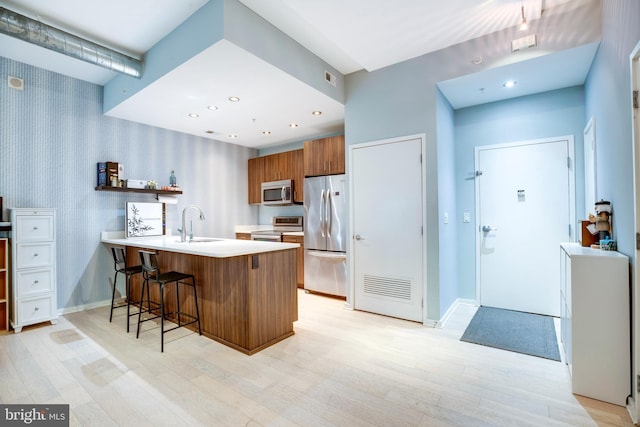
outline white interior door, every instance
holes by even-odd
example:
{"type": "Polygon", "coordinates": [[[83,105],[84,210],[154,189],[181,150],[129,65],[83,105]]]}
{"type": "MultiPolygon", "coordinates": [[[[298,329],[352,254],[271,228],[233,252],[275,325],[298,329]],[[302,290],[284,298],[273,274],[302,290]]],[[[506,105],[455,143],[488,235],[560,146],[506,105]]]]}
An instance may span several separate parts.
{"type": "Polygon", "coordinates": [[[352,218],[353,244],[352,263],[354,282],[354,308],[409,320],[422,321],[423,277],[423,243],[422,228],[424,219],[421,157],[422,149],[422,138],[410,138],[353,147],[351,152],[350,173],[352,188],[352,218]]]}
{"type": "Polygon", "coordinates": [[[573,213],[573,180],[572,141],[567,137],[561,139],[543,140],[496,146],[480,147],[476,148],[476,195],[478,215],[478,254],[479,300],[482,305],[555,316],[560,316],[560,287],[559,242],[571,241],[571,228],[573,213]]]}

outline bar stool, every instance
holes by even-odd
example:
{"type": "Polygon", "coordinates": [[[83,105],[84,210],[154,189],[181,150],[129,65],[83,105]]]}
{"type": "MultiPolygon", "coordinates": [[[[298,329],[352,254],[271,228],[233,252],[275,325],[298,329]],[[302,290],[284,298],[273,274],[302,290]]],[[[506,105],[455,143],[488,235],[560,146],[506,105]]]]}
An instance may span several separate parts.
{"type": "Polygon", "coordinates": [[[129,318],[139,313],[130,313],[131,297],[130,280],[133,275],[142,273],[142,265],[132,266],[127,266],[125,253],[122,247],[111,247],[114,263],[114,268],[115,272],[113,285],[110,315],[109,321],[112,321],[113,309],[127,307],[127,334],[129,331],[129,318]],[[118,273],[125,275],[126,281],[126,304],[122,303],[117,305],[115,303],[115,296],[118,273]]]}
{"type": "Polygon", "coordinates": [[[138,313],[138,321],[136,338],[139,337],[141,323],[150,320],[161,318],[161,352],[163,352],[164,346],[164,334],[180,327],[189,325],[198,322],[198,334],[202,336],[200,321],[195,278],[193,275],[173,271],[161,273],[157,261],[157,256],[155,252],[140,250],[139,253],[141,261],[143,274],[143,280],[140,302],[140,309],[138,313]],[[179,287],[180,283],[193,288],[196,311],[196,316],[187,313],[183,313],[180,308],[179,287]],[[164,298],[165,285],[175,282],[177,310],[169,313],[165,313],[164,298]],[[149,283],[154,283],[159,285],[160,295],[160,303],[150,301],[149,283]],[[164,321],[167,315],[176,315],[178,323],[175,327],[165,330],[164,327],[164,321]],[[142,319],[142,313],[148,313],[153,314],[153,309],[160,309],[160,314],[146,319],[142,319]],[[147,292],[147,309],[143,309],[145,287],[147,292]],[[182,316],[192,319],[186,323],[182,321],[182,316]],[[153,303],[155,307],[150,307],[153,303]]]}

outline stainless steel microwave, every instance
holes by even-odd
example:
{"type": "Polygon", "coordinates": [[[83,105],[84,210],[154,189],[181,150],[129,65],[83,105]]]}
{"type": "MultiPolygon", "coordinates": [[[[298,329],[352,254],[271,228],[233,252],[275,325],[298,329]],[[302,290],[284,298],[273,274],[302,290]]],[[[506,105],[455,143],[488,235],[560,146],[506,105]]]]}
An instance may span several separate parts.
{"type": "Polygon", "coordinates": [[[279,181],[263,182],[261,185],[261,203],[264,205],[289,205],[293,203],[293,180],[281,180],[279,181]]]}

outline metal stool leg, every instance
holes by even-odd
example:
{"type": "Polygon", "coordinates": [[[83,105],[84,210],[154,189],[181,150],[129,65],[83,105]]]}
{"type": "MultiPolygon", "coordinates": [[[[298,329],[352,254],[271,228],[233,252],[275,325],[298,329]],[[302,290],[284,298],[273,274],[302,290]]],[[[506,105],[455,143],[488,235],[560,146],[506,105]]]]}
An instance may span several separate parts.
{"type": "Polygon", "coordinates": [[[164,303],[164,283],[160,283],[160,295],[161,317],[161,352],[163,352],[164,344],[164,320],[165,316],[164,303]]]}
{"type": "Polygon", "coordinates": [[[109,320],[111,323],[112,319],[113,312],[115,297],[115,292],[117,285],[117,281],[118,271],[116,271],[114,277],[113,287],[112,294],[111,307],[110,312],[110,316],[109,320]]]}
{"type": "Polygon", "coordinates": [[[201,328],[201,327],[198,304],[197,292],[196,288],[195,277],[192,277],[193,288],[194,292],[194,296],[196,311],[196,315],[198,323],[198,329],[199,335],[202,335],[201,328]]]}
{"type": "Polygon", "coordinates": [[[130,305],[131,299],[130,280],[131,276],[130,274],[126,274],[126,287],[127,309],[127,333],[129,333],[130,329],[130,305]]]}
{"type": "Polygon", "coordinates": [[[147,290],[148,288],[148,282],[146,279],[142,284],[141,289],[142,287],[141,294],[140,303],[140,307],[138,315],[138,319],[137,328],[136,338],[139,338],[140,327],[141,321],[141,315],[143,311],[145,283],[147,284],[147,290]]]}

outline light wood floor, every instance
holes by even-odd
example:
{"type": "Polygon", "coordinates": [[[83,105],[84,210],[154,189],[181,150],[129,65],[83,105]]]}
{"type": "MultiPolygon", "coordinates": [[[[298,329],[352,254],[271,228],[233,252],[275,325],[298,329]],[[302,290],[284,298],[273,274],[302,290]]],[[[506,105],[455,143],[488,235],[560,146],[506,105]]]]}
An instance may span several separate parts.
{"type": "Polygon", "coordinates": [[[132,332],[127,334],[121,309],[113,323],[108,323],[108,307],[62,316],[57,325],[25,328],[22,333],[0,336],[0,403],[70,403],[72,425],[183,426],[187,425],[256,426],[264,425],[345,426],[631,426],[631,422],[624,408],[571,394],[567,367],[561,363],[458,341],[476,308],[462,305],[443,329],[427,328],[415,323],[344,309],[342,301],[299,292],[299,321],[295,323],[296,335],[253,356],[247,356],[182,328],[166,335],[165,354],[159,352],[159,329],[150,321],[138,341],[135,337],[135,325],[132,317],[132,332]]]}

